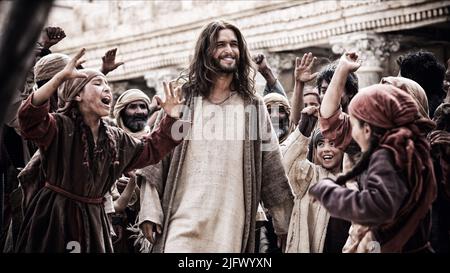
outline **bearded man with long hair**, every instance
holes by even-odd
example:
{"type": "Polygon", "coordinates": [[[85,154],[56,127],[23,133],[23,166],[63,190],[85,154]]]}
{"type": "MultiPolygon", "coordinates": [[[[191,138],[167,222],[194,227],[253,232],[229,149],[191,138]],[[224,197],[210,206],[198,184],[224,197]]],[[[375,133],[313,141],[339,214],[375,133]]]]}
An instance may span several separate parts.
{"type": "Polygon", "coordinates": [[[255,71],[244,37],[235,25],[221,21],[214,21],[204,27],[197,41],[194,54],[188,70],[184,77],[186,81],[182,86],[183,93],[186,100],[182,119],[190,122],[190,130],[182,144],[163,160],[160,168],[154,167],[153,178],[142,182],[141,189],[141,199],[140,226],[145,236],[154,243],[153,252],[255,252],[255,220],[258,204],[261,200],[274,218],[275,232],[282,238],[286,236],[293,203],[293,197],[281,161],[281,155],[276,136],[262,98],[255,93],[254,83],[255,71]],[[161,201],[161,211],[146,205],[146,197],[153,187],[157,187],[161,201]],[[162,225],[158,225],[152,220],[163,216],[162,225]]]}

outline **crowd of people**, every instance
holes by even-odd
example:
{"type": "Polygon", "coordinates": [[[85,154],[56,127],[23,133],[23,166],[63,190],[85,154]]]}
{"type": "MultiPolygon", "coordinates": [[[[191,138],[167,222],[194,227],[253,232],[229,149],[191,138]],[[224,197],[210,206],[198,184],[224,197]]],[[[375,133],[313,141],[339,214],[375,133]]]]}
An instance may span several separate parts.
{"type": "Polygon", "coordinates": [[[362,64],[357,52],[346,51],[340,58],[318,68],[316,56],[309,52],[295,59],[294,86],[290,99],[270,66],[266,55],[251,53],[237,25],[223,21],[213,21],[204,26],[197,40],[189,66],[176,80],[162,83],[165,97],[150,97],[139,89],[113,90],[121,95],[115,100],[106,75],[124,63],[116,61],[117,48],[106,51],[99,69],[83,69],[85,49],[80,49],[73,58],[49,49],[67,36],[61,27],[46,27],[36,47],[34,67],[29,71],[23,90],[17,90],[2,127],[0,166],[5,185],[5,203],[0,241],[1,252],[112,252],[125,253],[170,252],[345,253],[391,252],[410,253],[449,253],[450,247],[450,58],[446,69],[432,53],[421,50],[409,53],[398,59],[399,75],[382,77],[381,82],[359,89],[356,72],[362,64]],[[265,90],[256,90],[255,73],[260,73],[266,82],[265,90]]]}

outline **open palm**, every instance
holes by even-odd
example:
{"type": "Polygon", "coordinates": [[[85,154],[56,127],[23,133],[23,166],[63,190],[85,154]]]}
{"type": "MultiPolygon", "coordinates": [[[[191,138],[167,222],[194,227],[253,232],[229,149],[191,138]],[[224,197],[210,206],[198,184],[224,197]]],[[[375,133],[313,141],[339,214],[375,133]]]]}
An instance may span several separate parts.
{"type": "Polygon", "coordinates": [[[168,115],[174,118],[178,118],[180,117],[181,107],[183,104],[185,100],[182,96],[181,87],[176,87],[174,90],[173,85],[172,81],[168,84],[167,82],[163,82],[165,95],[165,100],[163,101],[159,96],[155,96],[155,98],[160,106],[161,106],[168,115]]]}
{"type": "Polygon", "coordinates": [[[69,62],[64,68],[61,72],[62,75],[65,80],[76,78],[83,78],[87,77],[86,74],[79,72],[76,67],[80,66],[81,64],[85,62],[85,60],[80,60],[83,55],[84,57],[85,51],[83,47],[69,62]]]}
{"type": "Polygon", "coordinates": [[[116,56],[117,48],[113,48],[115,49],[108,50],[102,58],[102,66],[101,70],[105,75],[114,70],[121,65],[125,64],[123,63],[125,62],[116,62],[116,56]]]}
{"type": "Polygon", "coordinates": [[[317,57],[313,57],[312,53],[310,51],[307,55],[306,52],[301,59],[297,57],[296,62],[294,74],[295,78],[296,81],[305,82],[312,80],[316,77],[318,73],[312,73],[312,68],[317,57]]]}

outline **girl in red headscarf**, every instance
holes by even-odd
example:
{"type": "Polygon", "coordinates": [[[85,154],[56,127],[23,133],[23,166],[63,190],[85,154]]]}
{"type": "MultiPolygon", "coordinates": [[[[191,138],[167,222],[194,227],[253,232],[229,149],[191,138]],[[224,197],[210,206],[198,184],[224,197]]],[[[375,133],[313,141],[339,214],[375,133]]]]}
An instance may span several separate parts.
{"type": "Polygon", "coordinates": [[[332,216],[350,221],[357,224],[367,226],[375,240],[380,244],[381,252],[414,252],[431,250],[428,242],[430,222],[429,211],[436,194],[436,185],[433,167],[429,151],[430,147],[426,139],[425,134],[433,124],[430,120],[420,116],[415,102],[409,94],[391,85],[381,85],[377,84],[363,89],[354,97],[349,106],[352,137],[359,145],[363,153],[359,162],[346,174],[338,177],[336,181],[326,178],[310,188],[309,193],[315,198],[329,211],[332,216]],[[357,179],[360,191],[354,191],[341,186],[347,181],[353,178],[357,179]]]}

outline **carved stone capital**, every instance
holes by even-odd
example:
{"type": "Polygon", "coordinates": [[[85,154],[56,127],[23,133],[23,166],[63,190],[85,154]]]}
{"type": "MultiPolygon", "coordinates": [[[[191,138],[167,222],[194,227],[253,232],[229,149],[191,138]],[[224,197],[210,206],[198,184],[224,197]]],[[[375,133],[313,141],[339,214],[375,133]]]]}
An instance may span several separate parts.
{"type": "Polygon", "coordinates": [[[155,89],[156,90],[156,94],[162,97],[164,96],[163,83],[163,81],[169,82],[177,79],[179,75],[179,71],[172,67],[170,68],[166,68],[154,70],[152,70],[152,72],[144,74],[144,78],[146,81],[147,86],[155,89]]]}
{"type": "Polygon", "coordinates": [[[341,54],[347,51],[355,51],[359,54],[361,59],[368,65],[376,65],[385,61],[389,57],[392,52],[397,52],[400,47],[400,38],[396,36],[389,36],[367,33],[355,33],[357,34],[342,35],[329,40],[334,54],[341,54]]]}
{"type": "Polygon", "coordinates": [[[296,55],[291,53],[276,53],[278,54],[268,53],[266,52],[264,53],[267,59],[267,61],[273,72],[276,76],[280,74],[283,71],[289,70],[293,70],[294,68],[294,64],[296,55]]]}
{"type": "Polygon", "coordinates": [[[332,38],[330,41],[333,53],[338,54],[342,54],[347,51],[353,51],[357,53],[362,63],[361,67],[358,69],[357,73],[360,79],[360,88],[378,82],[385,62],[391,53],[398,51],[400,48],[400,38],[397,36],[389,36],[370,33],[355,33],[353,34],[343,35],[332,38]]]}

